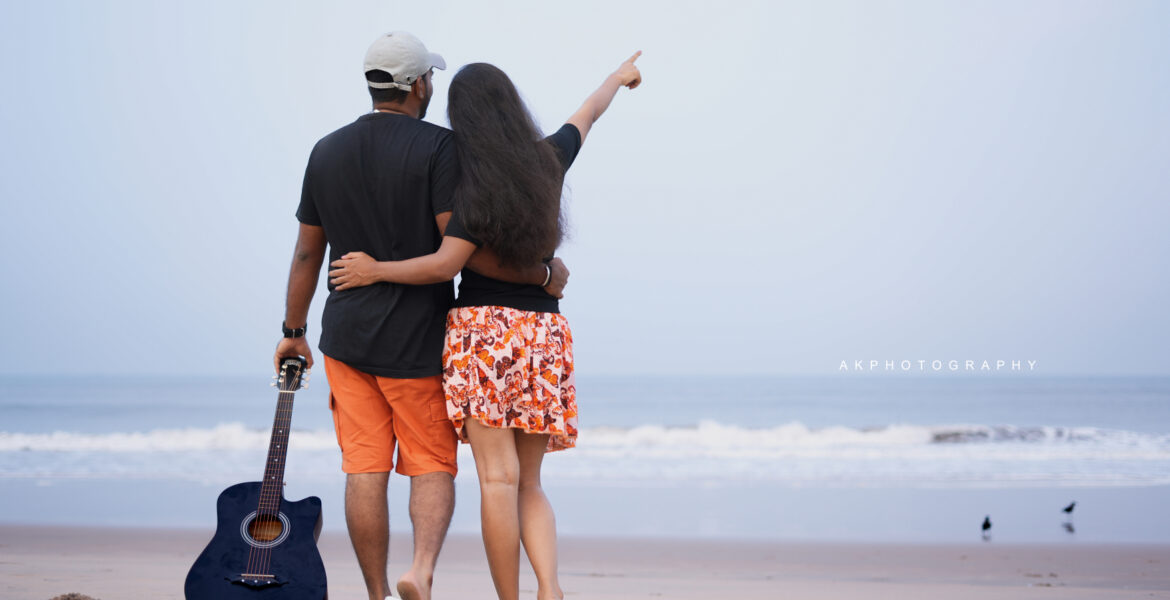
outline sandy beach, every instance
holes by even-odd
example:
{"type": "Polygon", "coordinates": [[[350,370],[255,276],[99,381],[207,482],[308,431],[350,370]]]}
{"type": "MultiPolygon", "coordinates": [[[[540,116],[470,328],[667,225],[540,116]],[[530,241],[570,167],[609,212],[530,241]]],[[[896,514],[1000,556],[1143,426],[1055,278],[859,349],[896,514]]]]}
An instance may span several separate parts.
{"type": "MultiPolygon", "coordinates": [[[[636,539],[568,538],[562,540],[561,572],[566,598],[706,598],[771,599],[903,598],[1090,599],[1170,598],[1170,545],[1117,545],[1095,544],[1039,545],[976,544],[920,545],[636,539]]],[[[127,598],[182,598],[182,582],[191,563],[210,537],[211,531],[116,528],[85,528],[0,525],[0,597],[9,600],[44,600],[72,591],[103,600],[127,598]]],[[[452,535],[444,549],[435,583],[435,598],[486,599],[494,597],[479,538],[452,535]]],[[[329,592],[332,599],[365,598],[360,575],[345,534],[326,531],[318,542],[329,576],[329,592]]],[[[391,577],[402,569],[409,554],[409,536],[397,532],[392,542],[391,577]]],[[[529,577],[521,582],[526,594],[535,597],[535,582],[529,577]]]]}

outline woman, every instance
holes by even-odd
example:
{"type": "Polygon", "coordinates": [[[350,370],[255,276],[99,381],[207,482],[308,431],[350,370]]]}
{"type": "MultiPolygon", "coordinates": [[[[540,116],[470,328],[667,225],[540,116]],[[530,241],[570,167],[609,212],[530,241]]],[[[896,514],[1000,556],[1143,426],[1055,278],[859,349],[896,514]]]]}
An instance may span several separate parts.
{"type": "MultiPolygon", "coordinates": [[[[571,333],[555,298],[536,285],[510,284],[464,269],[455,306],[448,315],[443,381],[449,416],[464,441],[471,444],[480,484],[482,531],[492,577],[500,600],[518,599],[519,546],[523,544],[538,580],[538,599],[563,599],[557,578],[555,516],[539,484],[543,453],[575,446],[577,425],[571,333]]],[[[623,85],[633,90],[642,80],[635,63],[640,51],[619,66],[557,132],[543,140],[510,79],[496,67],[482,63],[467,65],[451,80],[447,113],[456,139],[462,174],[456,193],[456,207],[437,253],[404,261],[377,262],[363,253],[350,253],[331,263],[330,281],[339,290],[380,282],[427,284],[452,279],[476,250],[493,253],[503,266],[522,267],[552,256],[563,236],[560,201],[564,175],[591,128],[623,85]]]]}

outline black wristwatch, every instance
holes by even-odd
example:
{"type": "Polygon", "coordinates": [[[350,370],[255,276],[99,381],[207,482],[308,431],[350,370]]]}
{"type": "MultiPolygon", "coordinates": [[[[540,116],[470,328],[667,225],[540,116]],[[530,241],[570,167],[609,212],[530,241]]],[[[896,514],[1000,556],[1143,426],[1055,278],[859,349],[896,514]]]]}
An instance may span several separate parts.
{"type": "Polygon", "coordinates": [[[306,332],[307,328],[307,324],[301,328],[295,329],[291,329],[286,326],[284,322],[282,322],[282,333],[285,338],[299,338],[304,336],[306,332]]]}

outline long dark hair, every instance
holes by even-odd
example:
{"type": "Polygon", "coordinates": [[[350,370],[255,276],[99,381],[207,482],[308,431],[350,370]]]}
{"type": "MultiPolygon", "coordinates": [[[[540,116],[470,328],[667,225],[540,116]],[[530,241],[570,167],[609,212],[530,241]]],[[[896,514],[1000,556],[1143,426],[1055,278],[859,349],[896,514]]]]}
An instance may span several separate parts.
{"type": "Polygon", "coordinates": [[[563,170],[551,144],[541,143],[542,135],[512,82],[503,71],[485,62],[465,65],[454,77],[449,87],[448,116],[455,135],[461,167],[461,177],[455,192],[456,214],[468,231],[496,253],[504,266],[519,267],[530,265],[553,254],[563,237],[564,228],[560,207],[563,170]]]}

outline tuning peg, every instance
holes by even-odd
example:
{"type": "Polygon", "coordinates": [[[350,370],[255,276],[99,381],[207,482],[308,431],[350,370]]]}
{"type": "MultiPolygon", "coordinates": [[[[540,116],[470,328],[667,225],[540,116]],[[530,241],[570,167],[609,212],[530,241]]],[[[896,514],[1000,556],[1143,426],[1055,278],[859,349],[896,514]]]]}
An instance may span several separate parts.
{"type": "Polygon", "coordinates": [[[277,386],[276,382],[273,382],[268,385],[271,387],[277,387],[277,386]]]}

